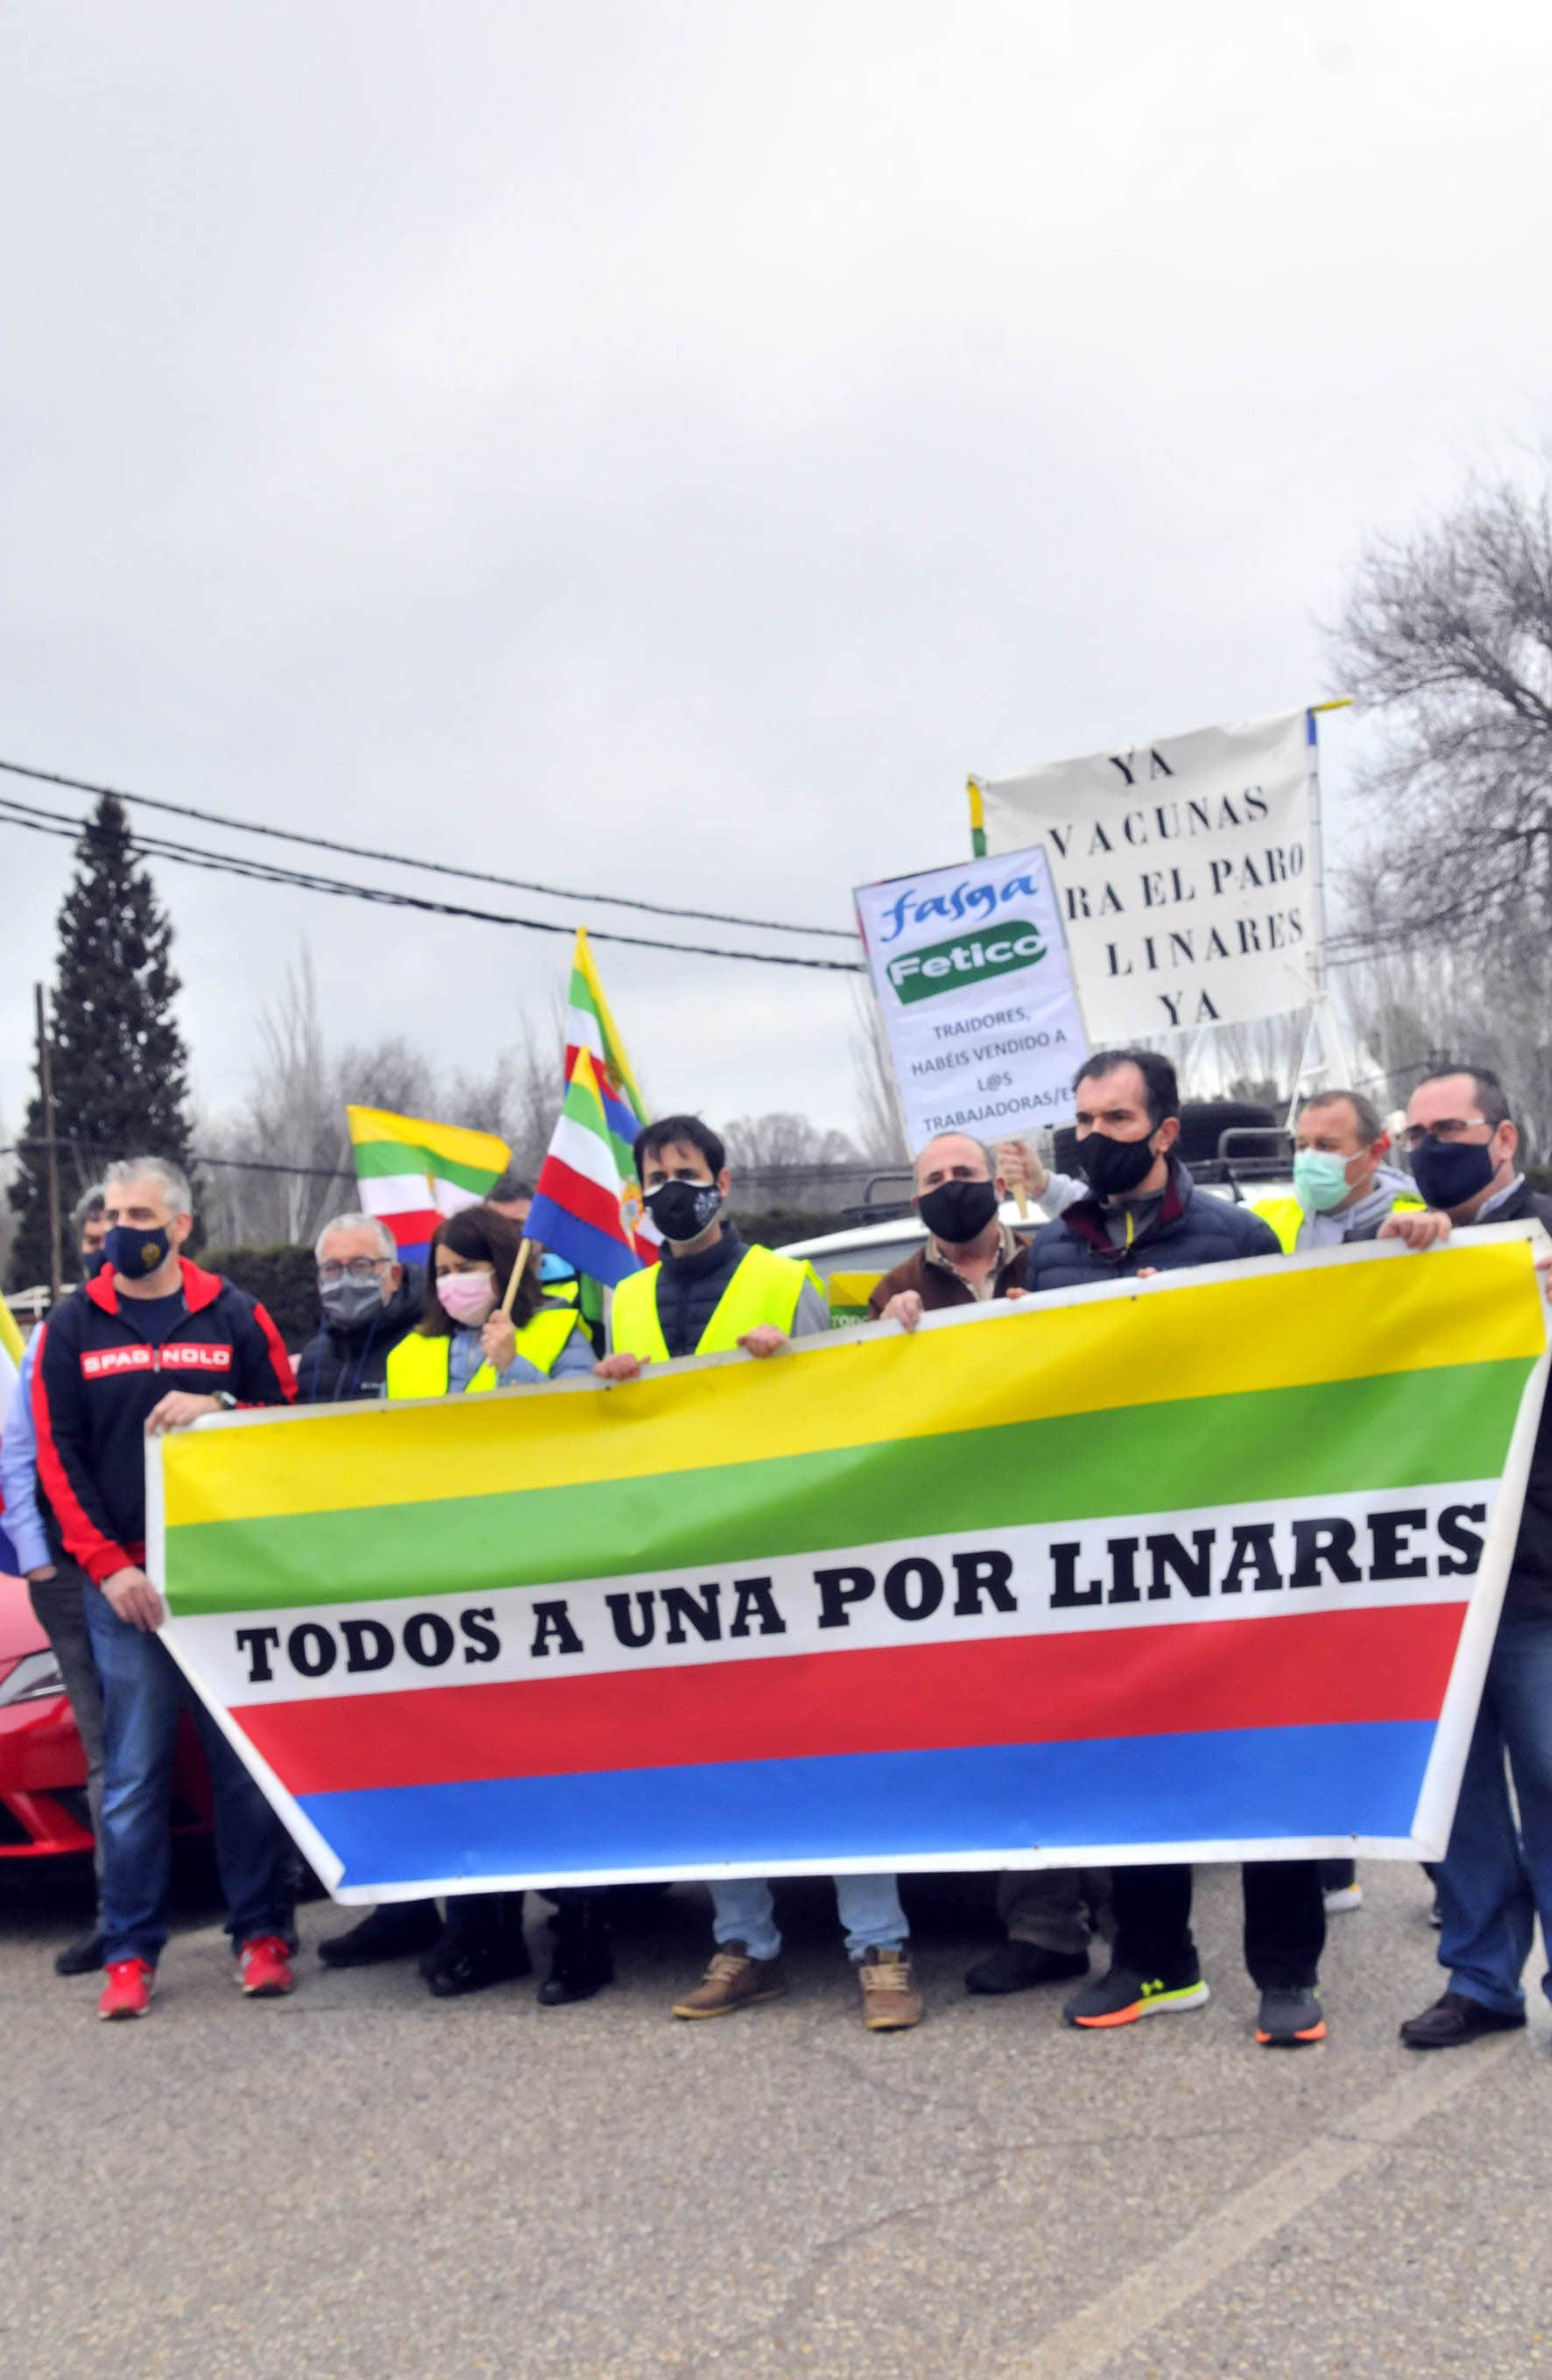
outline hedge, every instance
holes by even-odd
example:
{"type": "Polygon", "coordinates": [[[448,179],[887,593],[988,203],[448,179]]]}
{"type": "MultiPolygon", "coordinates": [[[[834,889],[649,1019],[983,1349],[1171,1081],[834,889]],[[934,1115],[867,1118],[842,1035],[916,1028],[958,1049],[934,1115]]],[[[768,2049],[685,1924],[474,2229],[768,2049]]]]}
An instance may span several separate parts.
{"type": "Polygon", "coordinates": [[[199,1261],[206,1269],[222,1275],[260,1302],[271,1316],[289,1353],[297,1353],[316,1334],[321,1323],[315,1261],[311,1248],[282,1245],[258,1247],[210,1248],[201,1251],[199,1261]]]}

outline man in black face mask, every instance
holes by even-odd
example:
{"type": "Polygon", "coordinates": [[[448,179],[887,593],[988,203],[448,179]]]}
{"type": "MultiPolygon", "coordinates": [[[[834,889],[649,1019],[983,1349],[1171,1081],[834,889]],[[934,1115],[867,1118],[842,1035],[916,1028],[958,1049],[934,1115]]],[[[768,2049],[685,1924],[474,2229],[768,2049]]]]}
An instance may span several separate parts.
{"type": "MultiPolygon", "coordinates": [[[[759,1246],[746,1246],[721,1209],[731,1184],[723,1143],[697,1117],[679,1115],[654,1123],[635,1142],[635,1162],[649,1213],[665,1238],[660,1264],[626,1278],[613,1292],[609,1319],[610,1353],[595,1368],[609,1382],[632,1381],[648,1363],[737,1348],[763,1360],[779,1354],[794,1337],[828,1332],[829,1310],[806,1266],[759,1246]]],[[[712,1884],[715,1952],[701,1984],[674,2002],[673,2014],[691,2022],[724,2017],[771,2000],[784,1989],[777,1962],[781,1943],[769,1884],[753,1876],[712,1884]]],[[[851,1959],[858,1970],[864,2022],[869,2030],[903,2030],[919,2022],[922,2012],[906,1954],[908,1926],[891,1875],[837,1876],[838,1909],[851,1959]]]]}
{"type": "Polygon", "coordinates": [[[600,1377],[613,1382],[634,1379],[647,1362],[741,1348],[758,1358],[779,1353],[790,1338],[828,1330],[828,1308],[806,1267],[759,1246],[747,1246],[721,1212],[731,1182],[723,1142],[698,1117],[675,1115],[647,1127],[635,1143],[635,1160],[649,1214],[664,1239],[661,1262],[622,1281],[613,1293],[609,1318],[609,1353],[597,1367],[600,1377]]]}
{"type": "MultiPolygon", "coordinates": [[[[1022,1182],[1037,1206],[1059,1212],[1085,1195],[1084,1184],[1049,1172],[1022,1142],[1000,1142],[991,1153],[964,1133],[945,1133],[928,1142],[915,1159],[914,1204],[930,1236],[924,1245],[879,1281],[869,1298],[870,1314],[914,1331],[925,1313],[1023,1295],[1029,1242],[999,1218],[1011,1185],[1022,1182]]],[[[998,1880],[997,1907],[1007,1938],[969,1970],[964,1982],[973,1994],[999,1996],[1081,1976],[1088,1972],[1093,1904],[1104,1895],[1106,1880],[1100,1872],[1050,1869],[1006,1872],[998,1880]]]]}
{"type": "Polygon", "coordinates": [[[1026,1242],[1000,1220],[999,1207],[1021,1183],[1044,1214],[1031,1217],[1032,1225],[1085,1196],[1085,1185],[1049,1172],[1022,1142],[1005,1142],[990,1152],[968,1135],[948,1132],[927,1142],[915,1161],[913,1204],[930,1235],[925,1245],[878,1281],[868,1300],[871,1317],[899,1321],[913,1330],[923,1313],[1019,1293],[1024,1287],[1026,1242]]]}
{"type": "Polygon", "coordinates": [[[384,1392],[388,1354],[419,1322],[424,1282],[418,1268],[401,1265],[391,1231],[376,1218],[358,1212],[337,1216],[324,1225],[314,1245],[322,1327],[305,1348],[296,1365],[300,1402],[337,1402],[381,1397],[384,1392]]]}
{"type": "MultiPolygon", "coordinates": [[[[1437,1955],[1449,1985],[1437,2002],[1400,2027],[1403,2043],[1415,2049],[1447,2048],[1526,2023],[1522,1976],[1539,1915],[1546,1955],[1552,1958],[1552,1401],[1547,1399],[1532,1451],[1519,1535],[1445,1859],[1435,1873],[1440,1925],[1437,1955]],[[1506,1775],[1506,1755],[1514,1780],[1518,1825],[1506,1775]]],[[[1424,1078],[1409,1101],[1405,1135],[1417,1189],[1434,1214],[1392,1217],[1379,1233],[1416,1241],[1414,1227],[1445,1216],[1455,1228],[1534,1219],[1552,1232],[1552,1199],[1530,1189],[1518,1162],[1518,1135],[1499,1077],[1485,1068],[1461,1066],[1424,1078]]],[[[1552,1971],[1542,1986],[1552,1998],[1552,1971]]]]}
{"type": "MultiPolygon", "coordinates": [[[[1121,1277],[1280,1254],[1273,1230],[1248,1208],[1199,1191],[1172,1152],[1179,1135],[1179,1092],[1173,1066],[1155,1051],[1120,1050],[1096,1053],[1075,1082],[1077,1162],[1093,1193],[1037,1234],[1026,1263],[1030,1293],[1091,1285],[1121,1277]]],[[[1120,2028],[1146,2015],[1192,2009],[1208,1998],[1191,1931],[1192,1872],[1187,1865],[1120,1869],[1114,1874],[1115,1937],[1109,1972],[1073,1996],[1063,2013],[1082,2029],[1120,2028]]],[[[1326,2037],[1316,1979],[1326,1922],[1317,1861],[1246,1863],[1244,1956],[1262,1997],[1255,2037],[1264,2046],[1294,2046],[1326,2037]]]]}

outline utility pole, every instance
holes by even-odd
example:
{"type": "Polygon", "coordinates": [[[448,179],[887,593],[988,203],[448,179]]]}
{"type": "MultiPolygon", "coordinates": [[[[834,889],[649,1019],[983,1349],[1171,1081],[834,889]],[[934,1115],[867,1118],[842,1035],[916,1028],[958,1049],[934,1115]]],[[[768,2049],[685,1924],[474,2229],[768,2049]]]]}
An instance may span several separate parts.
{"type": "Polygon", "coordinates": [[[62,1293],[61,1257],[61,1226],[58,1154],[52,1078],[52,1063],[43,987],[40,983],[34,987],[39,1073],[46,1153],[49,1240],[49,1283],[51,1306],[58,1304],[62,1293]]]}

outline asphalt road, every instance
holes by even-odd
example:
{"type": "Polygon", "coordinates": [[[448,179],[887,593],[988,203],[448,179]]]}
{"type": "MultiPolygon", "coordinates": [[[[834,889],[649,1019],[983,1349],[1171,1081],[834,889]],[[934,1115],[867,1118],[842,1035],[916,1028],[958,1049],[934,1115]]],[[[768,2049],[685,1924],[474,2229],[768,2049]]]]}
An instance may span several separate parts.
{"type": "MultiPolygon", "coordinates": [[[[524,1983],[446,2006],[430,2002],[410,1964],[336,1978],[304,1952],[304,1988],[281,2004],[241,2001],[208,1905],[186,1905],[151,2019],[109,2028],[92,2021],[93,1982],[57,1982],[48,1961],[80,1917],[63,1886],[0,1884],[0,2009],[7,2077],[0,2175],[0,2371],[30,2375],[457,2380],[488,2373],[578,2380],[727,2372],[749,2380],[810,2375],[1518,2375],[1552,2371],[1552,2051],[1539,1995],[1529,2032],[1434,2058],[1401,2050],[1394,2028],[1439,1989],[1418,1871],[1369,1865],[1364,1910],[1333,1920],[1325,1976],[1332,2038],[1323,2048],[1268,2054],[1253,2044],[1254,1993],[1238,1962],[1236,1879],[1216,1871],[1200,1881],[1199,1930],[1215,1998],[1206,2010],[1092,2037],[1061,2027],[1054,1991],[972,2002],[960,1978],[990,1925],[978,1888],[908,1883],[930,2014],[913,2035],[867,2036],[821,1884],[789,1892],[789,1998],[709,2026],[674,2023],[668,1999],[704,1962],[703,1900],[680,1887],[623,1947],[621,1985],[584,2008],[545,2012],[524,1983]]],[[[307,1943],[340,1923],[325,1903],[302,1911],[307,1943]]]]}

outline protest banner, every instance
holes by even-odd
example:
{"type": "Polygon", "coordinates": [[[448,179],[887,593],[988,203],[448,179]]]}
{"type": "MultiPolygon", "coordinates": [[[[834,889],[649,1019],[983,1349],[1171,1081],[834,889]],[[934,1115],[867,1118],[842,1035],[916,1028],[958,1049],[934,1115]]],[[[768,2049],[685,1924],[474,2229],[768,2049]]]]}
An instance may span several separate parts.
{"type": "Polygon", "coordinates": [[[567,1383],[465,1401],[233,1416],[149,1441],[149,1566],[171,1606],[164,1640],[340,1900],[641,1876],[1021,1866],[1352,1853],[1437,1856],[1445,1842],[1512,1549],[1546,1370],[1546,1309],[1532,1263],[1534,1226],[1479,1229],[1425,1257],[1387,1245],[1235,1265],[930,1317],[913,1337],[890,1325],[849,1330],[760,1363],[737,1354],[663,1366],[622,1388],[567,1383]]]}
{"type": "Polygon", "coordinates": [[[1309,1005],[1319,989],[1320,876],[1315,714],[1302,709],[1263,719],[1219,725],[1126,750],[1053,763],[1019,777],[971,783],[973,814],[988,853],[1006,853],[1042,838],[1049,853],[1084,1015],[1093,1042],[1126,1044],[1139,1034],[1246,1021],[1309,1005]]]}
{"type": "Polygon", "coordinates": [[[854,899],[913,1148],[951,1129],[986,1139],[1071,1121],[1073,1075],[1087,1049],[1046,854],[1033,848],[857,888],[854,899]]]}

